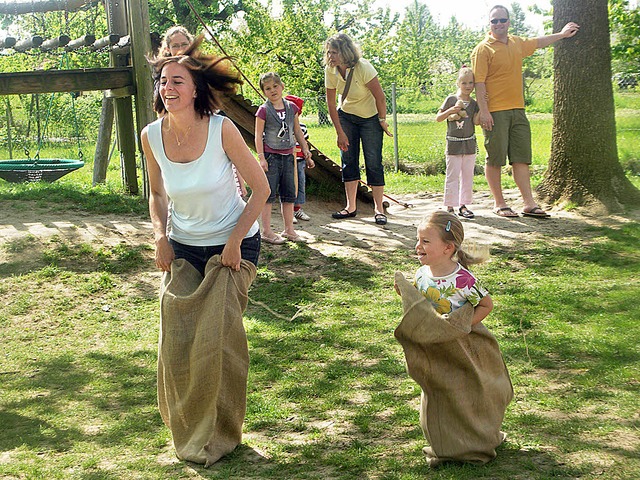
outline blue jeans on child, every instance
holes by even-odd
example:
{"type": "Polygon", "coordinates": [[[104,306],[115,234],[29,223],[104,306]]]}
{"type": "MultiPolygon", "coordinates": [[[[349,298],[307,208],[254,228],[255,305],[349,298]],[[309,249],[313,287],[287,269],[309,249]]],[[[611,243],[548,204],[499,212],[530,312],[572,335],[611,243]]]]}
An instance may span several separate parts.
{"type": "Polygon", "coordinates": [[[267,201],[269,203],[273,203],[278,193],[280,198],[281,203],[294,203],[296,199],[297,191],[296,193],[294,174],[294,154],[285,155],[273,153],[265,153],[266,159],[268,166],[268,170],[266,174],[271,191],[271,193],[267,201]]]}
{"type": "Polygon", "coordinates": [[[377,117],[364,118],[338,110],[341,127],[346,135],[349,142],[349,147],[347,151],[341,151],[342,169],[342,181],[347,182],[361,179],[359,166],[360,148],[361,142],[364,155],[367,184],[371,186],[385,186],[384,171],[382,163],[383,130],[377,117]]]}
{"type": "MultiPolygon", "coordinates": [[[[190,263],[204,276],[205,268],[208,261],[215,255],[221,254],[226,245],[206,246],[192,246],[183,244],[169,238],[169,241],[174,250],[175,259],[183,258],[190,263]]],[[[260,231],[253,236],[245,239],[241,242],[241,258],[249,261],[257,266],[261,243],[260,231]]]]}

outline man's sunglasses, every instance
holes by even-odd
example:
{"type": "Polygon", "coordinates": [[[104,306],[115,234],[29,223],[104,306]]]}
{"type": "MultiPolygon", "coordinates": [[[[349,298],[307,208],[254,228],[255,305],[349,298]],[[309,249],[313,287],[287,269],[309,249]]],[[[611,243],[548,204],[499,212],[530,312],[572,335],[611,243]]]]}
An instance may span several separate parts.
{"type": "Polygon", "coordinates": [[[507,22],[508,20],[508,18],[500,18],[498,19],[492,19],[491,18],[490,23],[495,25],[496,24],[500,23],[503,24],[507,22]]]}

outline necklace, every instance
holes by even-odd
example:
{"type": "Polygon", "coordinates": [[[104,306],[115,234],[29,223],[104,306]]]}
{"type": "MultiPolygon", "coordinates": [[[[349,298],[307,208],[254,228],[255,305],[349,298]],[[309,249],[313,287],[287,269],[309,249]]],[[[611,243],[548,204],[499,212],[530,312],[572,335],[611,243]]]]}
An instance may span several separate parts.
{"type": "Polygon", "coordinates": [[[189,126],[186,132],[183,137],[182,141],[180,141],[180,140],[177,133],[177,129],[176,129],[171,126],[171,122],[169,119],[169,128],[173,133],[175,137],[177,145],[180,146],[186,141],[193,126],[193,124],[189,126]]]}

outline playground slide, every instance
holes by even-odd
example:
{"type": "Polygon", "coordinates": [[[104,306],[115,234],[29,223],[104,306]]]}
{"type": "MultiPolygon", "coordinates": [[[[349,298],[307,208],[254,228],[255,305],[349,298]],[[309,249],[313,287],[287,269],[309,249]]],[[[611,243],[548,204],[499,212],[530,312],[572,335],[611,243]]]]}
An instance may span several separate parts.
{"type": "MultiPolygon", "coordinates": [[[[223,108],[224,113],[236,124],[248,145],[255,151],[255,141],[254,137],[255,127],[255,114],[258,108],[240,94],[226,97],[223,108]]],[[[316,167],[312,169],[308,169],[306,173],[310,177],[320,182],[342,182],[341,177],[341,168],[332,160],[321,152],[310,143],[309,145],[316,167]]],[[[370,189],[361,183],[358,190],[358,197],[362,200],[371,203],[373,202],[370,189]]]]}

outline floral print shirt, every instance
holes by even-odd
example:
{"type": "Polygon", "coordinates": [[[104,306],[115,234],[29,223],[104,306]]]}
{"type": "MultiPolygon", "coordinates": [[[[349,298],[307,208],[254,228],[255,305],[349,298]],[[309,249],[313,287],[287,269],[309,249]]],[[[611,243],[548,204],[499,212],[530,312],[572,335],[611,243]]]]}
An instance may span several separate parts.
{"type": "Polygon", "coordinates": [[[470,271],[458,264],[456,269],[449,275],[442,277],[433,277],[428,266],[424,265],[417,270],[414,281],[416,288],[428,299],[429,299],[438,313],[443,314],[449,313],[465,304],[463,303],[469,302],[475,307],[484,296],[488,295],[488,291],[481,285],[470,271]]]}

